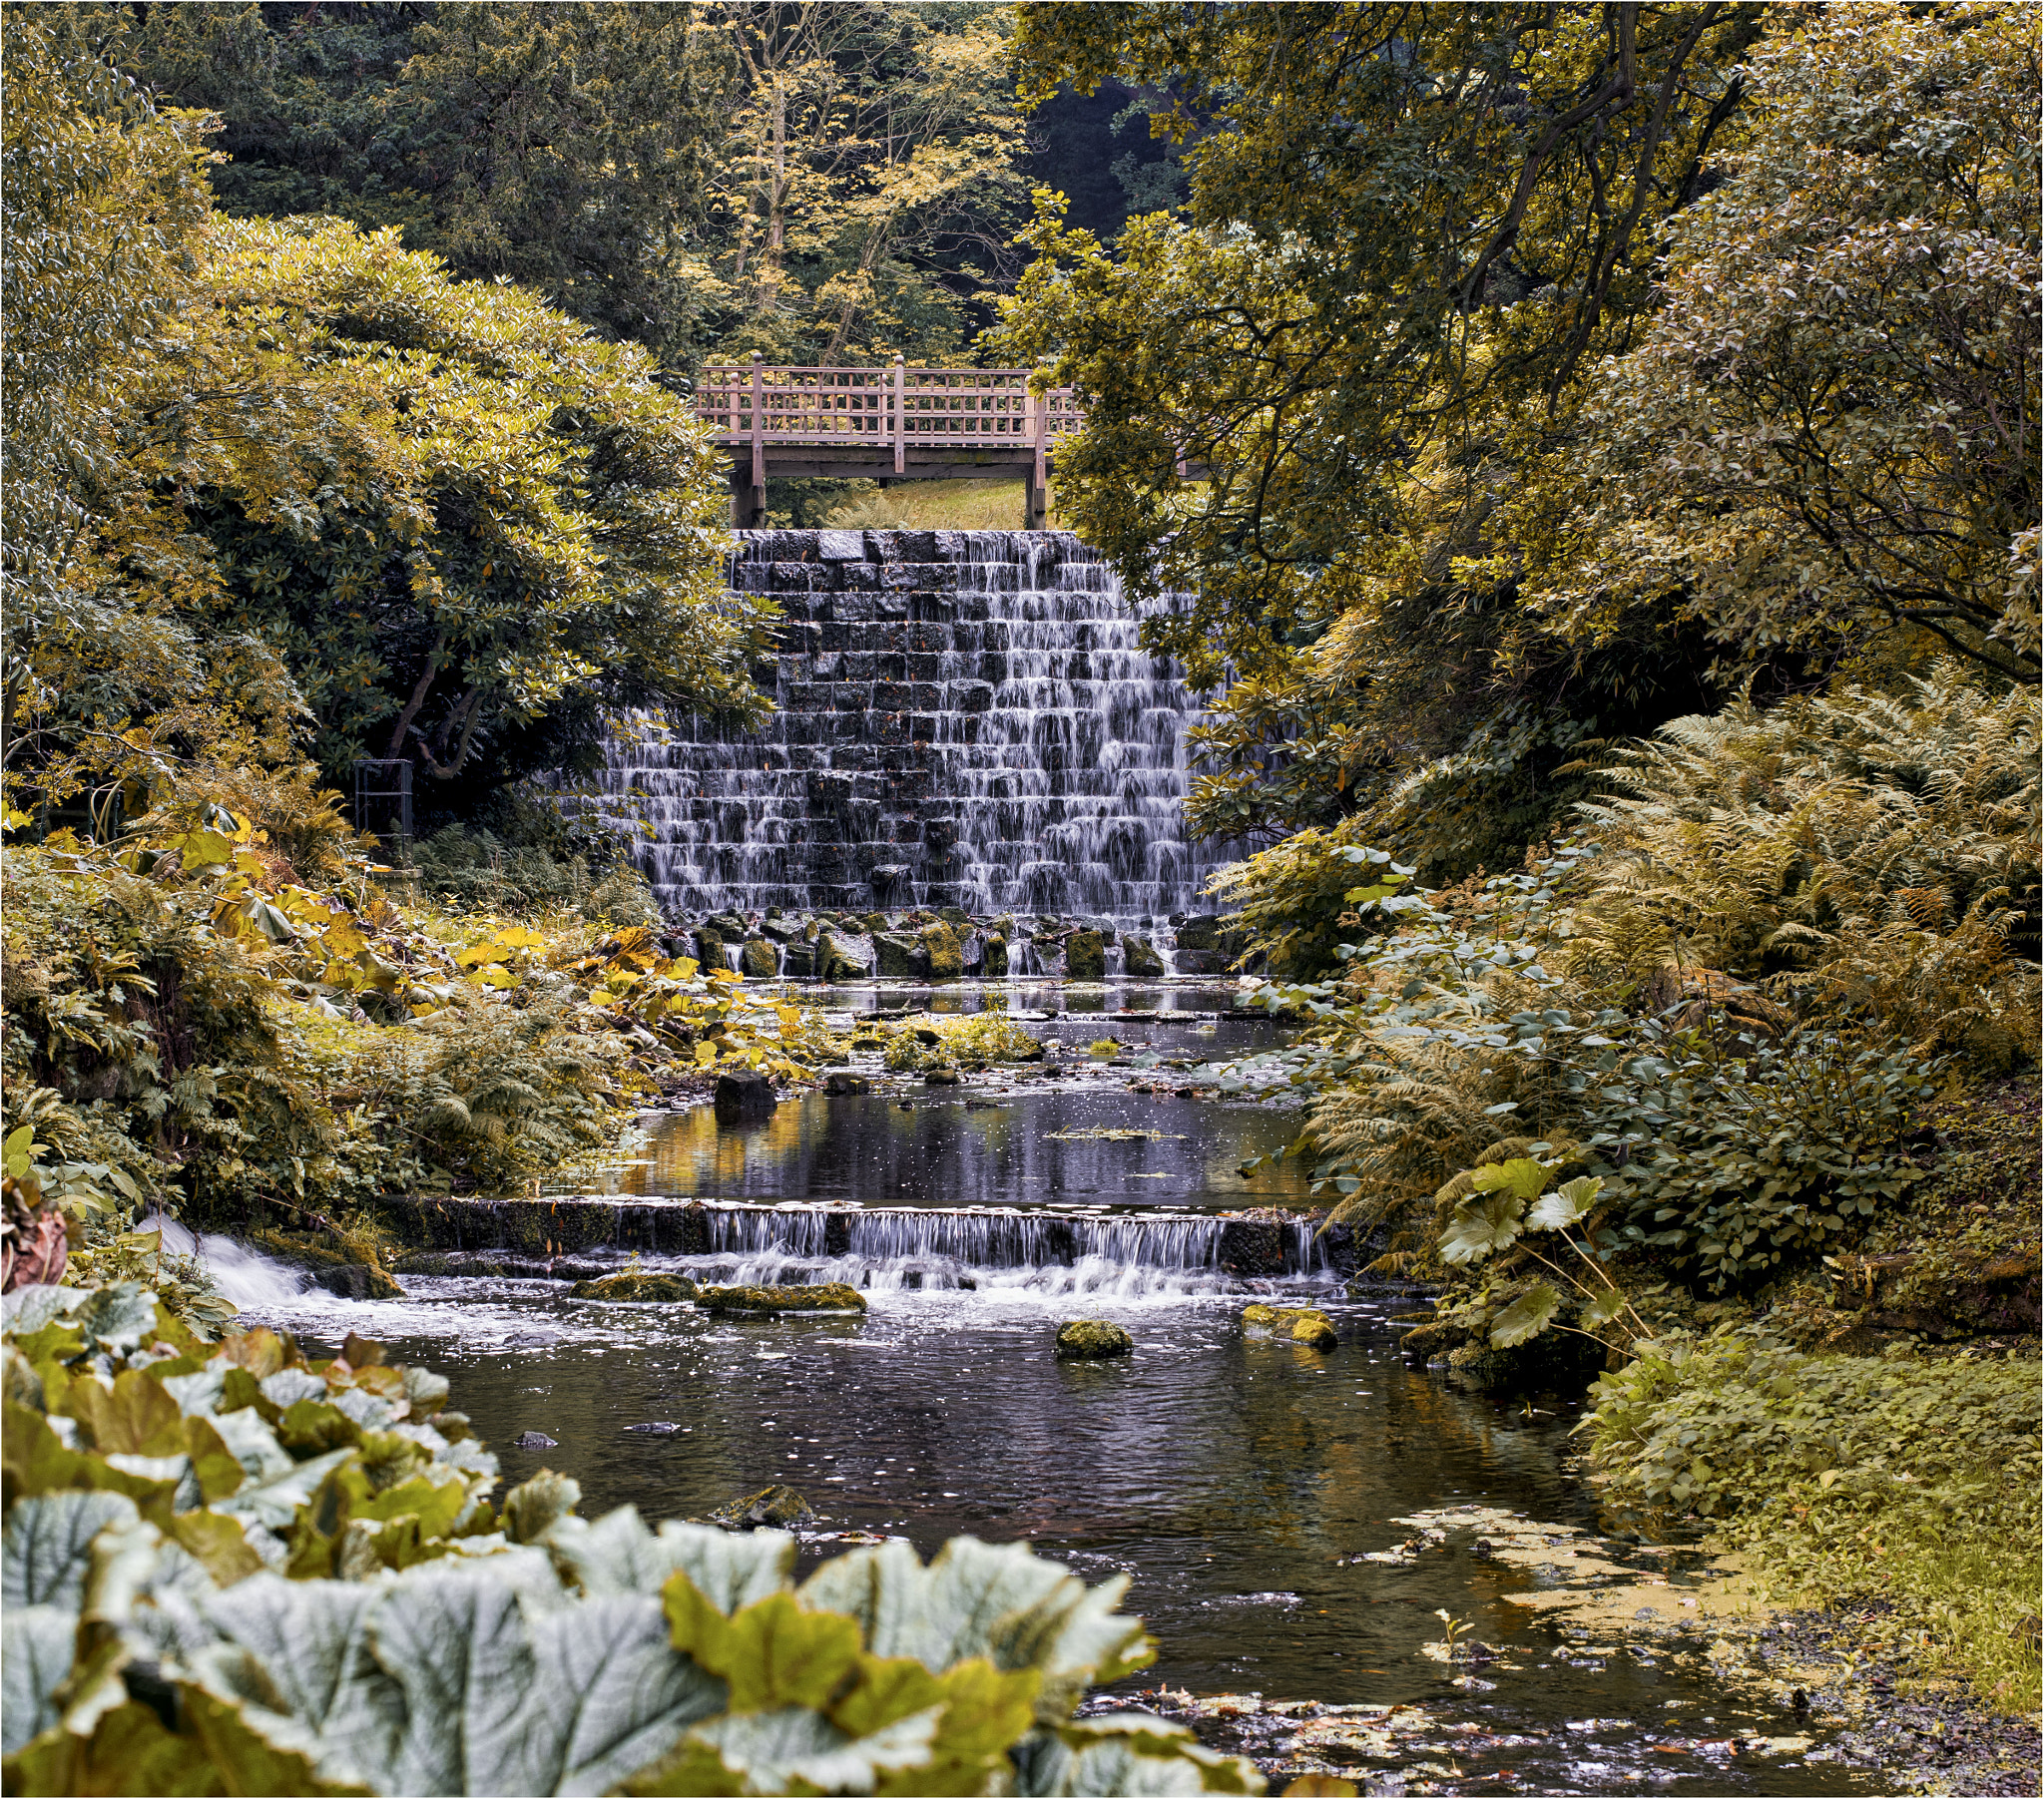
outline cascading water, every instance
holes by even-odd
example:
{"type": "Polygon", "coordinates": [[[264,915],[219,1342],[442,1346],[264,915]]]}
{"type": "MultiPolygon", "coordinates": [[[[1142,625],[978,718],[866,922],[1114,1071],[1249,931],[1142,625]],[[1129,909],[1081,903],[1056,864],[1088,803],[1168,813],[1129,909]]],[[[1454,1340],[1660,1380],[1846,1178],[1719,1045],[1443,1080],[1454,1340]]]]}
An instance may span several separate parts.
{"type": "Polygon", "coordinates": [[[686,912],[958,905],[977,915],[1012,913],[1150,920],[1198,909],[1200,888],[1231,847],[1188,843],[1182,810],[1190,778],[1186,732],[1199,710],[1173,666],[1144,652],[1112,568],[1070,534],[1047,532],[742,532],[733,588],[774,597],[787,614],[776,661],[754,672],[778,708],[758,733],[737,732],[701,718],[678,730],[647,721],[611,745],[602,780],[610,817],[637,815],[652,831],[643,866],[669,909],[686,912]]]}

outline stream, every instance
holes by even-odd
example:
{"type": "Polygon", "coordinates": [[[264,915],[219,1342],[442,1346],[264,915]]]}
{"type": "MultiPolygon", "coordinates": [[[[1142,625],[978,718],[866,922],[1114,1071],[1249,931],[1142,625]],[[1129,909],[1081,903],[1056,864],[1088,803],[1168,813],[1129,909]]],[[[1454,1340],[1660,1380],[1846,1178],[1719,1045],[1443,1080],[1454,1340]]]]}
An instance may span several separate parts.
{"type": "MultiPolygon", "coordinates": [[[[856,1534],[903,1535],[927,1558],[953,1535],[1028,1542],[1095,1582],[1121,1573],[1160,1649],[1157,1665],[1119,1684],[1116,1700],[1168,1710],[1279,1775],[1338,1771],[1369,1792],[1855,1794],[1892,1789],[1830,1722],[1795,1713],[1698,1596],[1711,1573],[1694,1551],[1632,1540],[1605,1516],[1579,1465],[1580,1394],[1490,1394],[1400,1354],[1411,1296],[1347,1279],[1320,1238],[1290,1229],[1264,1274],[1234,1271],[1220,1213],[1305,1199],[1295,1163],[1241,1170],[1293,1135],[1296,1117],[1255,1105],[1129,1091],[1129,1072],[1085,1070],[1066,1080],[786,1101],[760,1126],[722,1130],[702,1106],[653,1122],[641,1161],[619,1180],[619,1202],[698,1199],[712,1218],[708,1251],[643,1255],[640,1264],[723,1281],[849,1280],[868,1296],[867,1314],[739,1319],[689,1309],[570,1301],[560,1280],[405,1275],[403,1300],[346,1302],[224,1240],[205,1240],[219,1279],[247,1312],[328,1352],[351,1330],[443,1373],[513,1484],[546,1466],[575,1476],[589,1517],[629,1502],[648,1517],[695,1516],[772,1482],[792,1484],[821,1515],[804,1544],[805,1567],[856,1534]],[[1331,1353],[1244,1333],[1238,1314],[1254,1296],[1324,1307],[1341,1335],[1331,1353]],[[1083,1315],[1121,1322],[1137,1341],[1133,1357],[1094,1365],[1052,1359],[1056,1324],[1083,1315]],[[1447,1660],[1442,1611],[1467,1649],[1447,1660]]],[[[1210,1056],[1277,1040],[1277,1025],[1211,1019],[1235,997],[1167,989],[1070,994],[1038,1031],[1084,1047],[1106,1012],[1164,1056],[1210,1056]]],[[[828,1001],[867,1012],[930,1001],[867,988],[828,1001]]],[[[1006,1004],[1041,1011],[1061,997],[1016,986],[1006,1004]]]]}

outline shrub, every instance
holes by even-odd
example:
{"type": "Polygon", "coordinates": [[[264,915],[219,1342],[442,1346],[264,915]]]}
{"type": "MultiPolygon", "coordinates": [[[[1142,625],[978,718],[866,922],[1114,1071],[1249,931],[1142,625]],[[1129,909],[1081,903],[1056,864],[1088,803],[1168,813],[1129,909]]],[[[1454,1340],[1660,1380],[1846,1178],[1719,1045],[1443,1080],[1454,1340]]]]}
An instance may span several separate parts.
{"type": "Polygon", "coordinates": [[[1970,1672],[1988,1696],[2013,1711],[2035,1710],[2039,1664],[2033,1624],[2040,1577],[2039,1387],[2035,1362],[1880,1359],[1804,1355],[1745,1327],[1706,1338],[1676,1337],[1641,1346],[1640,1359],[1596,1384],[1590,1450],[1617,1500],[1722,1519],[1729,1539],[1766,1551],[1755,1563],[1780,1588],[1824,1600],[1873,1594],[1894,1600],[1908,1626],[1928,1639],[1932,1665],[1970,1672]]]}

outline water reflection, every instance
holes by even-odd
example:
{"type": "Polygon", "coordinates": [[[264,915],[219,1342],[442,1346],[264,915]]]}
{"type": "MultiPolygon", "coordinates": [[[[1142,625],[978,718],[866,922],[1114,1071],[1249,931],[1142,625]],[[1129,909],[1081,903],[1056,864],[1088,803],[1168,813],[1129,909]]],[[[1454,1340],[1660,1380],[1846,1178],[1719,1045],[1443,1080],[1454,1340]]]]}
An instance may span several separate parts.
{"type": "Polygon", "coordinates": [[[1305,1201],[1305,1172],[1295,1161],[1241,1174],[1239,1164],[1280,1148],[1296,1133],[1296,1117],[1259,1107],[1094,1091],[1013,1096],[994,1103],[916,1102],[910,1109],[879,1095],[829,1098],[815,1093],[779,1104],[769,1120],[752,1127],[720,1127],[709,1108],[696,1108],[660,1125],[620,1184],[623,1191],[651,1195],[922,1206],[954,1206],[1059,1202],[1115,1206],[1225,1208],[1305,1201]],[[1083,1135],[1104,1130],[1142,1131],[1142,1139],[1083,1135]]]}

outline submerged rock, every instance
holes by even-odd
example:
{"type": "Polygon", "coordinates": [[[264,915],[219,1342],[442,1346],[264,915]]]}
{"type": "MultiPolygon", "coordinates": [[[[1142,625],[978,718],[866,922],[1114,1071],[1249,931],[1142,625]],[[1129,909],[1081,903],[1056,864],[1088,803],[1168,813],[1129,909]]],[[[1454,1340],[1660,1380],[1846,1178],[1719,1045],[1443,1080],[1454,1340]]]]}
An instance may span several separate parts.
{"type": "Polygon", "coordinates": [[[714,1109],[718,1124],[725,1125],[761,1122],[771,1118],[776,1102],[770,1079],[758,1071],[739,1071],[719,1075],[714,1096],[714,1109]]]}
{"type": "Polygon", "coordinates": [[[872,1087],[871,1080],[865,1076],[843,1071],[832,1071],[825,1076],[822,1086],[823,1093],[830,1096],[845,1096],[869,1094],[872,1087]]]}
{"type": "Polygon", "coordinates": [[[961,1078],[959,1071],[952,1068],[940,1068],[928,1071],[924,1077],[925,1085],[951,1086],[959,1085],[961,1078]]]}
{"type": "Polygon", "coordinates": [[[697,1298],[699,1290],[695,1282],[683,1276],[652,1272],[624,1271],[600,1278],[578,1282],[569,1291],[570,1298],[636,1302],[687,1302],[697,1298]]]}
{"type": "Polygon", "coordinates": [[[401,1298],[404,1291],[393,1278],[375,1265],[366,1263],[348,1263],[317,1270],[311,1277],[315,1285],[340,1297],[358,1300],[401,1298]]]}
{"type": "Polygon", "coordinates": [[[622,1428],[625,1432],[634,1434],[665,1437],[679,1434],[684,1429],[676,1422],[656,1421],[632,1424],[622,1428]]]}
{"type": "Polygon", "coordinates": [[[700,1305],[711,1310],[774,1313],[787,1311],[866,1310],[865,1296],[843,1282],[799,1286],[749,1286],[703,1287],[695,1294],[700,1305]]]}
{"type": "Polygon", "coordinates": [[[1338,1335],[1330,1318],[1319,1309],[1274,1307],[1261,1303],[1253,1303],[1244,1309],[1242,1322],[1246,1328],[1261,1329],[1287,1335],[1295,1342],[1314,1348],[1331,1349],[1338,1344],[1338,1335]]]}
{"type": "Polygon", "coordinates": [[[513,1447],[523,1450],[536,1451],[557,1447],[557,1441],[546,1435],[535,1431],[527,1431],[512,1440],[513,1447]]]}
{"type": "Polygon", "coordinates": [[[774,1484],[750,1495],[738,1498],[711,1512],[708,1517],[711,1522],[730,1530],[753,1530],[761,1528],[787,1529],[815,1519],[815,1511],[799,1492],[785,1485],[774,1484]]]}
{"type": "Polygon", "coordinates": [[[1055,1342],[1055,1355],[1058,1360],[1090,1360],[1133,1354],[1134,1340],[1124,1328],[1104,1320],[1075,1320],[1060,1325],[1055,1342]]]}

